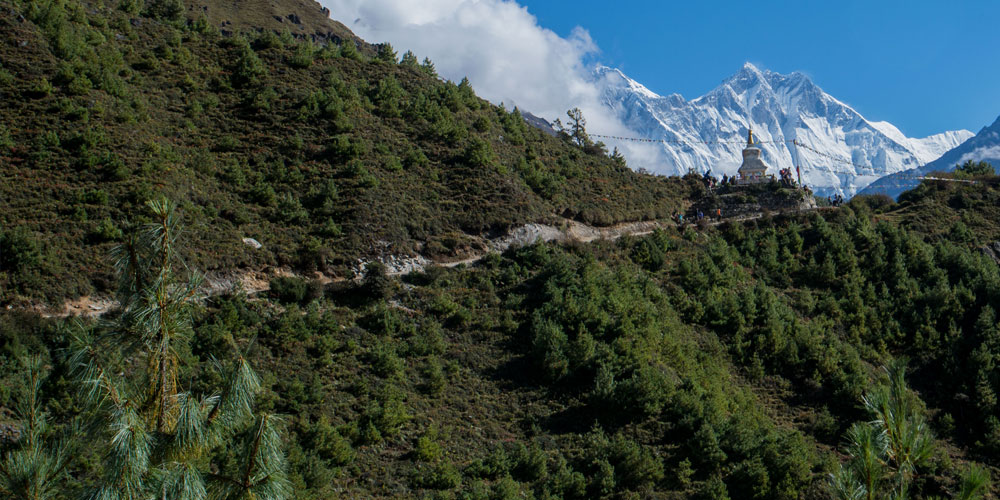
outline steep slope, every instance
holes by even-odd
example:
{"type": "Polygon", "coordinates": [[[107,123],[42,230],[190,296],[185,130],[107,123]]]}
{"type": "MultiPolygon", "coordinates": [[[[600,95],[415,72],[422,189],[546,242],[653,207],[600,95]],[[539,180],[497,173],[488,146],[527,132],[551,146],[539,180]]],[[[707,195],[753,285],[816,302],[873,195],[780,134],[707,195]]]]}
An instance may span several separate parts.
{"type": "MultiPolygon", "coordinates": [[[[165,195],[186,204],[193,264],[211,273],[284,266],[350,278],[360,259],[399,254],[458,259],[474,250],[475,237],[531,222],[549,222],[560,216],[598,225],[668,216],[688,193],[685,182],[638,174],[596,150],[589,152],[528,126],[518,112],[496,107],[476,97],[470,86],[441,81],[431,68],[408,58],[401,62],[389,52],[371,58],[352,43],[322,44],[265,29],[257,31],[249,18],[229,26],[241,34],[228,37],[202,17],[186,23],[176,12],[142,12],[70,2],[40,2],[0,9],[0,195],[0,253],[20,256],[0,258],[0,304],[45,299],[53,301],[106,291],[110,270],[105,251],[121,236],[119,222],[139,212],[146,200],[165,195]],[[251,237],[264,245],[257,250],[242,242],[251,237]]],[[[291,12],[299,4],[289,3],[274,12],[291,12]]]]}
{"type": "Polygon", "coordinates": [[[699,172],[711,170],[717,175],[734,173],[739,166],[748,126],[763,142],[764,158],[775,170],[795,166],[795,153],[791,140],[797,140],[826,154],[847,159],[865,168],[856,167],[821,156],[800,148],[803,181],[820,194],[839,193],[850,195],[882,176],[928,163],[973,134],[967,131],[948,132],[921,139],[906,138],[897,128],[886,122],[870,122],[849,106],[830,96],[800,72],[786,75],[760,70],[748,62],[738,73],[704,96],[687,102],[681,95],[659,96],[614,68],[598,67],[593,76],[602,89],[604,101],[629,128],[646,138],[683,142],[663,145],[663,162],[650,169],[663,174],[680,174],[692,169],[699,172]]]}
{"type": "Polygon", "coordinates": [[[895,198],[905,191],[915,188],[921,182],[913,176],[924,175],[933,172],[949,172],[967,161],[985,161],[1000,167],[1000,117],[992,125],[985,127],[977,134],[946,153],[936,160],[927,164],[912,170],[888,176],[873,183],[864,189],[860,194],[885,194],[895,198]]]}
{"type": "Polygon", "coordinates": [[[288,31],[291,35],[313,41],[330,41],[339,43],[345,40],[350,40],[363,46],[367,44],[355,35],[343,24],[331,18],[331,11],[313,0],[285,0],[278,2],[263,0],[243,0],[228,2],[221,2],[201,0],[185,0],[186,16],[193,21],[203,16],[214,26],[218,27],[225,32],[231,33],[249,29],[263,29],[281,32],[288,31]]]}

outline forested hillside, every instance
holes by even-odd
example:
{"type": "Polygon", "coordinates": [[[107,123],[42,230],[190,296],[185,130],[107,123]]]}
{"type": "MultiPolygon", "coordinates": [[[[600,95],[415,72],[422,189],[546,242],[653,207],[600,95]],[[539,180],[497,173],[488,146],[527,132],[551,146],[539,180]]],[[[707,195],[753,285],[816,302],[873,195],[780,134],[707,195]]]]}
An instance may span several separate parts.
{"type": "Polygon", "coordinates": [[[0,217],[8,257],[0,265],[0,304],[49,301],[109,291],[110,269],[103,256],[120,236],[117,225],[159,194],[182,202],[190,222],[186,228],[197,251],[189,258],[204,271],[281,266],[345,277],[358,258],[386,254],[425,254],[436,259],[462,256],[477,236],[529,222],[545,222],[558,215],[600,225],[665,216],[681,207],[691,187],[684,183],[636,174],[598,148],[584,151],[527,125],[517,111],[494,106],[476,97],[468,83],[441,82],[428,59],[420,63],[412,53],[400,57],[389,47],[358,46],[348,31],[321,45],[295,31],[254,31],[254,21],[267,19],[267,29],[285,25],[249,11],[226,24],[227,37],[213,23],[221,7],[208,9],[209,17],[171,2],[104,4],[57,0],[4,3],[0,13],[0,120],[0,195],[6,203],[0,217]],[[243,238],[254,238],[264,245],[257,252],[242,244],[243,238]]]}
{"type": "Polygon", "coordinates": [[[430,63],[338,35],[322,46],[234,18],[223,34],[190,6],[53,2],[2,3],[0,176],[0,312],[0,493],[6,498],[196,498],[673,499],[996,498],[1000,447],[1000,248],[995,213],[1000,193],[994,177],[982,175],[979,183],[927,182],[899,199],[860,197],[839,208],[674,227],[610,242],[523,245],[456,268],[434,266],[396,279],[372,263],[361,280],[347,279],[357,258],[418,253],[445,261],[465,256],[478,236],[563,216],[596,225],[664,217],[702,195],[699,180],[641,176],[579,136],[550,137],[526,125],[517,111],[489,105],[467,86],[437,79],[430,63]],[[286,266],[294,272],[272,278],[268,292],[201,294],[203,273],[286,266]],[[27,306],[91,293],[113,296],[120,306],[99,318],[44,318],[27,306]],[[261,241],[259,251],[242,243],[244,236],[261,241]]]}

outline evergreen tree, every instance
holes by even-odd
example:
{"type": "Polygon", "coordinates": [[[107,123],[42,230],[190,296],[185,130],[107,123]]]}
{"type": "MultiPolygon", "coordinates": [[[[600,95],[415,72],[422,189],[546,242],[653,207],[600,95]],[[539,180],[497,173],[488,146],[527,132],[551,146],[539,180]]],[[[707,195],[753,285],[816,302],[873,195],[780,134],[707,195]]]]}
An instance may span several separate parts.
{"type": "Polygon", "coordinates": [[[179,219],[175,205],[165,200],[149,202],[154,222],[132,231],[113,253],[119,278],[118,297],[121,309],[117,319],[103,327],[99,336],[83,331],[73,341],[70,365],[83,388],[82,395],[103,430],[96,440],[105,453],[103,473],[90,497],[97,500],[147,499],[254,499],[280,500],[291,497],[281,442],[282,419],[274,415],[253,413],[254,400],[260,390],[260,380],[242,355],[226,367],[217,362],[224,383],[215,394],[199,396],[183,390],[179,383],[180,353],[186,351],[191,333],[191,312],[202,279],[186,269],[175,250],[179,219]],[[233,459],[217,464],[213,457],[231,454],[233,459]]]}
{"type": "Polygon", "coordinates": [[[587,147],[593,144],[588,135],[585,128],[586,122],[582,112],[579,108],[574,108],[566,112],[570,120],[567,132],[568,132],[574,143],[582,147],[587,147]]]}
{"type": "Polygon", "coordinates": [[[401,57],[400,65],[405,67],[412,68],[418,68],[419,64],[416,55],[412,51],[408,51],[401,57]]]}
{"type": "Polygon", "coordinates": [[[392,45],[387,42],[380,45],[379,46],[376,58],[379,61],[387,63],[396,64],[397,62],[397,54],[392,45]]]}
{"type": "Polygon", "coordinates": [[[33,357],[26,360],[27,377],[25,383],[27,391],[16,407],[17,424],[0,430],[4,435],[0,441],[5,441],[3,458],[0,462],[0,491],[6,498],[20,500],[43,500],[54,498],[59,492],[70,452],[69,445],[70,441],[62,440],[54,443],[47,438],[50,431],[48,418],[44,412],[40,395],[45,375],[40,357],[33,357]]]}
{"type": "MultiPolygon", "coordinates": [[[[849,460],[835,473],[830,475],[830,487],[835,498],[839,500],[872,500],[886,498],[904,500],[912,497],[910,491],[912,480],[919,467],[924,466],[934,450],[934,437],[921,411],[918,398],[910,392],[905,383],[905,365],[899,360],[884,368],[888,383],[882,383],[863,397],[863,404],[873,420],[853,424],[847,432],[846,443],[849,460]]],[[[962,479],[961,488],[954,498],[958,500],[978,500],[988,491],[989,475],[985,469],[973,465],[962,479]]]]}
{"type": "Polygon", "coordinates": [[[991,175],[995,175],[995,170],[990,163],[983,161],[976,162],[972,160],[967,160],[964,164],[956,166],[956,172],[961,176],[967,177],[991,175]]]}
{"type": "Polygon", "coordinates": [[[436,69],[433,63],[430,59],[425,57],[421,65],[421,69],[428,75],[437,79],[438,75],[436,69]]]}

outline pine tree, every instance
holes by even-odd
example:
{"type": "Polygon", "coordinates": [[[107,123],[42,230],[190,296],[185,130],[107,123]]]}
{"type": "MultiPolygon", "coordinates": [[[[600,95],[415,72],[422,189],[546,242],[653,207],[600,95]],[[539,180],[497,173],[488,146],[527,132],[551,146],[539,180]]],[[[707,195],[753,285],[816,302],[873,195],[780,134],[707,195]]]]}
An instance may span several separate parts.
{"type": "Polygon", "coordinates": [[[253,413],[254,400],[260,390],[260,380],[242,355],[230,364],[215,363],[224,383],[215,394],[199,396],[183,390],[179,383],[180,357],[191,335],[191,312],[202,279],[187,270],[176,251],[179,219],[175,205],[166,200],[149,202],[154,221],[129,233],[124,243],[116,248],[113,255],[119,277],[118,298],[121,310],[117,319],[103,327],[99,336],[82,330],[74,340],[70,365],[83,387],[82,394],[91,411],[99,416],[98,428],[104,428],[97,440],[104,452],[103,474],[90,498],[98,500],[116,500],[156,498],[181,500],[210,498],[229,500],[243,499],[280,500],[291,497],[282,448],[282,419],[275,415],[253,413]],[[218,451],[233,453],[237,464],[227,466],[211,461],[218,451]]]}
{"type": "Polygon", "coordinates": [[[412,68],[419,68],[419,64],[416,55],[412,51],[408,51],[401,57],[400,65],[405,67],[412,68]]]}
{"type": "MultiPolygon", "coordinates": [[[[905,383],[905,364],[898,360],[884,368],[888,382],[879,385],[863,397],[863,404],[873,420],[854,424],[848,429],[845,442],[850,460],[830,476],[829,486],[834,497],[839,500],[872,500],[886,498],[901,500],[911,498],[910,487],[918,468],[924,466],[934,450],[934,437],[920,410],[918,398],[910,392],[905,383]]],[[[989,488],[989,474],[983,467],[973,465],[962,478],[960,491],[953,497],[957,500],[979,500],[989,488]]]]}
{"type": "Polygon", "coordinates": [[[60,492],[66,470],[67,461],[71,451],[67,440],[52,441],[49,437],[49,422],[40,398],[41,388],[45,375],[41,358],[33,357],[25,360],[27,393],[16,405],[17,425],[0,430],[4,434],[1,440],[10,442],[4,444],[5,452],[0,463],[0,493],[4,494],[4,498],[23,500],[43,500],[54,498],[60,492]]]}
{"type": "Polygon", "coordinates": [[[581,110],[578,108],[574,108],[566,112],[570,122],[568,129],[569,134],[577,145],[582,147],[586,147],[593,144],[585,129],[586,121],[581,110]]]}
{"type": "Polygon", "coordinates": [[[425,57],[421,65],[421,69],[429,76],[436,78],[438,77],[435,66],[430,59],[425,57]]]}
{"type": "Polygon", "coordinates": [[[376,56],[376,60],[387,63],[396,64],[397,62],[397,54],[392,45],[387,42],[380,45],[379,44],[378,51],[376,56]]]}

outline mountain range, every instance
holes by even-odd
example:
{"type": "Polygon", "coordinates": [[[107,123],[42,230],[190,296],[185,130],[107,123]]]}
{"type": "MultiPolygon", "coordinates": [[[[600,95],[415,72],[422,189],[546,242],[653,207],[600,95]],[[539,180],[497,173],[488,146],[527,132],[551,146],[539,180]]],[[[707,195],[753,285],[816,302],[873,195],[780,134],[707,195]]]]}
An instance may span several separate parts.
{"type": "Polygon", "coordinates": [[[684,174],[690,170],[732,175],[738,170],[749,127],[760,141],[764,159],[775,173],[782,168],[795,168],[797,153],[803,182],[820,195],[839,193],[850,196],[882,177],[929,164],[974,135],[968,130],[949,131],[924,138],[909,138],[890,122],[869,120],[848,105],[825,92],[805,74],[797,72],[786,75],[760,69],[747,62],[741,70],[704,96],[688,101],[678,94],[660,96],[616,69],[598,65],[591,77],[600,89],[603,103],[631,130],[643,138],[661,140],[660,159],[653,165],[634,165],[664,175],[684,174]],[[805,146],[795,148],[793,139],[805,146]]]}
{"type": "Polygon", "coordinates": [[[970,160],[975,161],[985,161],[1000,167],[1000,116],[992,125],[985,127],[977,134],[935,160],[914,170],[890,175],[876,181],[864,189],[860,194],[886,194],[896,198],[903,192],[915,187],[920,183],[916,176],[925,175],[932,172],[945,172],[954,170],[956,166],[970,160]]]}

